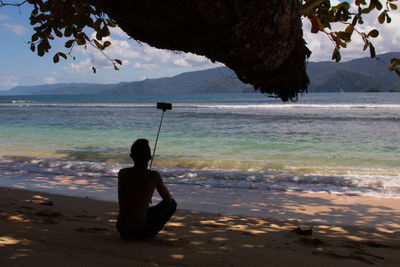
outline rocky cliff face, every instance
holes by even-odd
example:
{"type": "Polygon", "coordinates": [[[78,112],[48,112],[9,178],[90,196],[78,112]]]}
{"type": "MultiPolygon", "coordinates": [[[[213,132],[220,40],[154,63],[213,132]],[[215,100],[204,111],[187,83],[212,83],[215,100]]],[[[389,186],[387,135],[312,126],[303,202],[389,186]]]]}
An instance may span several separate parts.
{"type": "Polygon", "coordinates": [[[104,0],[94,0],[90,2],[114,19],[127,34],[136,40],[144,42],[158,48],[188,52],[206,56],[213,61],[221,62],[233,70],[242,81],[253,85],[256,89],[268,94],[274,94],[284,100],[295,99],[298,93],[306,90],[309,82],[305,69],[305,59],[310,52],[306,47],[302,35],[302,30],[300,10],[300,0],[256,0],[252,1],[238,0],[211,0],[193,1],[171,0],[138,0],[132,1],[116,0],[112,1],[104,0]]]}

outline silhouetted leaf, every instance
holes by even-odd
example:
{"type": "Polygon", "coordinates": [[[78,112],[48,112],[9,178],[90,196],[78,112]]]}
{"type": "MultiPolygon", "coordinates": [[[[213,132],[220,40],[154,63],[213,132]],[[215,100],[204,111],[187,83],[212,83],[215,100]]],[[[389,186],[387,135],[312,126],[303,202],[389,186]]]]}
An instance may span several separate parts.
{"type": "Polygon", "coordinates": [[[53,60],[54,63],[58,63],[59,61],[59,57],[58,53],[54,55],[53,60]]]}
{"type": "Polygon", "coordinates": [[[372,30],[368,33],[368,37],[369,36],[373,38],[374,38],[378,37],[379,33],[379,31],[375,29],[373,30],[372,30]]]}
{"type": "Polygon", "coordinates": [[[75,41],[76,40],[71,39],[73,40],[69,40],[65,43],[65,47],[67,48],[70,48],[73,44],[75,41]]]}
{"type": "Polygon", "coordinates": [[[104,48],[105,48],[111,45],[111,42],[109,41],[105,41],[103,44],[104,48]]]}
{"type": "Polygon", "coordinates": [[[369,46],[370,50],[370,54],[371,58],[374,58],[376,55],[375,49],[373,45],[371,43],[369,46]]]}
{"type": "Polygon", "coordinates": [[[94,42],[98,49],[99,48],[101,50],[105,49],[104,48],[103,45],[102,45],[95,39],[93,40],[94,42]]]}
{"type": "Polygon", "coordinates": [[[68,59],[67,58],[66,54],[62,53],[63,52],[58,52],[59,56],[63,57],[64,59],[68,59]]]}
{"type": "Polygon", "coordinates": [[[386,12],[385,11],[381,13],[378,17],[378,21],[381,25],[382,24],[385,22],[385,16],[386,12]]]}

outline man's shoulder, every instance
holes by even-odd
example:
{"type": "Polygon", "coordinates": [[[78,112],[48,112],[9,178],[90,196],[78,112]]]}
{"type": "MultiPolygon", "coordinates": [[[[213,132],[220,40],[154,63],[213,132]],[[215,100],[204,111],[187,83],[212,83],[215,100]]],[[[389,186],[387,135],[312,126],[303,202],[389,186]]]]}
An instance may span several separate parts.
{"type": "Polygon", "coordinates": [[[122,175],[127,174],[133,171],[133,168],[131,167],[127,168],[120,169],[120,170],[118,174],[119,176],[122,175]]]}

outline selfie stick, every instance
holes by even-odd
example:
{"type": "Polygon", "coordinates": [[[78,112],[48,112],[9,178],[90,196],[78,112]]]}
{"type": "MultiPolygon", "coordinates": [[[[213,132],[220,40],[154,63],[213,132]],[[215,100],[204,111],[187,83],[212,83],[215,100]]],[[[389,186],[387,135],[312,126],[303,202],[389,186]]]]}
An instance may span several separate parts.
{"type": "Polygon", "coordinates": [[[170,103],[158,102],[157,105],[157,109],[162,109],[162,114],[159,126],[156,140],[155,145],[153,150],[153,154],[151,160],[150,166],[149,168],[151,171],[153,161],[154,159],[156,149],[160,132],[161,127],[165,111],[167,110],[171,110],[172,108],[172,104],[170,103]]]}

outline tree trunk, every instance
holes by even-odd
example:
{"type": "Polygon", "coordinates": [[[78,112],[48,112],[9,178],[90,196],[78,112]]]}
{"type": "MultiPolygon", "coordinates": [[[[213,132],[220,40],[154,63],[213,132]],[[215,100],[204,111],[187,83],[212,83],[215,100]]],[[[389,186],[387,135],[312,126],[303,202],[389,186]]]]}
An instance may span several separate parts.
{"type": "Polygon", "coordinates": [[[119,27],[135,40],[141,41],[158,48],[188,52],[206,56],[214,62],[222,62],[228,67],[235,71],[240,80],[251,84],[263,93],[274,94],[285,101],[296,98],[299,92],[304,92],[307,88],[309,81],[305,71],[305,60],[309,53],[302,36],[302,27],[299,0],[201,0],[197,1],[179,0],[137,0],[133,1],[113,0],[93,0],[92,4],[107,14],[118,23],[119,27]]]}

